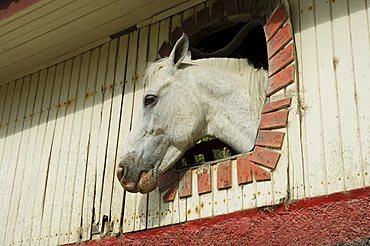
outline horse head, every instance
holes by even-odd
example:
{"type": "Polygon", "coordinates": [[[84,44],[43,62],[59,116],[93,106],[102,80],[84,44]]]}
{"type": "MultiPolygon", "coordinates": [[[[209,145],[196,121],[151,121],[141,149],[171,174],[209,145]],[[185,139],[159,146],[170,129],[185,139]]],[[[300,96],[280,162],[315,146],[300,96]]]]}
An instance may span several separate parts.
{"type": "Polygon", "coordinates": [[[204,136],[211,135],[216,137],[240,152],[246,152],[253,148],[265,95],[267,76],[266,71],[254,69],[245,60],[218,58],[203,59],[194,61],[189,58],[189,42],[187,37],[184,33],[174,47],[169,57],[160,60],[149,65],[146,70],[144,77],[145,88],[141,116],[142,120],[138,125],[134,125],[124,144],[122,156],[117,166],[117,176],[121,184],[127,191],[134,192],[148,193],[156,188],[159,175],[171,168],[196,141],[204,136]]]}

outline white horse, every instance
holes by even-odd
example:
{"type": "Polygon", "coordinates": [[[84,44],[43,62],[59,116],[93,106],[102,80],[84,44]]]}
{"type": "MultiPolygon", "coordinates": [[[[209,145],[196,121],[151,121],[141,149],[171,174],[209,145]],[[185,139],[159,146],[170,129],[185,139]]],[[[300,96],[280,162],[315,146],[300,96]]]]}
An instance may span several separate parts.
{"type": "Polygon", "coordinates": [[[239,152],[247,152],[253,149],[256,137],[266,93],[267,81],[267,72],[262,69],[258,70],[251,66],[246,59],[212,58],[196,60],[191,60],[188,54],[189,44],[188,37],[184,33],[174,47],[169,57],[164,58],[149,65],[144,76],[145,90],[142,111],[142,120],[139,124],[134,126],[124,144],[124,151],[117,167],[117,176],[126,191],[148,193],[157,187],[157,180],[160,175],[173,166],[196,141],[205,136],[214,136],[239,152]]]}

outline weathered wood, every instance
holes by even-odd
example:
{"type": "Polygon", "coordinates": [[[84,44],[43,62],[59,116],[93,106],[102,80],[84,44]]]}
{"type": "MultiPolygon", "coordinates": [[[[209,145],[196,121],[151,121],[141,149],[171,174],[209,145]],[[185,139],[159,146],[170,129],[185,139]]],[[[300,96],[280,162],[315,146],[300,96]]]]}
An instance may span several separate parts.
{"type": "Polygon", "coordinates": [[[211,166],[209,165],[202,165],[202,166],[198,168],[197,173],[198,173],[197,178],[198,182],[197,187],[198,185],[198,193],[200,196],[200,202],[199,207],[200,213],[200,217],[203,218],[212,216],[213,212],[213,207],[212,194],[209,192],[212,192],[211,166]]]}
{"type": "MultiPolygon", "coordinates": [[[[33,91],[30,87],[30,75],[21,80],[22,86],[22,91],[20,99],[20,103],[18,109],[17,117],[14,123],[10,122],[15,125],[15,132],[13,140],[12,154],[8,160],[7,165],[9,178],[11,183],[8,183],[8,189],[11,194],[4,196],[5,200],[9,200],[9,204],[7,216],[2,218],[7,218],[6,229],[6,233],[5,242],[11,242],[15,243],[14,238],[17,216],[19,205],[19,198],[21,191],[21,187],[23,180],[24,158],[22,158],[22,154],[28,145],[21,142],[27,141],[28,133],[27,129],[24,128],[26,124],[28,127],[27,120],[22,116],[28,113],[31,109],[27,105],[32,107],[34,98],[29,99],[30,90],[33,91]],[[23,161],[20,163],[17,161],[23,161]]],[[[7,209],[4,207],[1,209],[7,209]]]]}
{"type": "Polygon", "coordinates": [[[112,88],[111,86],[114,80],[115,66],[115,58],[117,54],[117,39],[110,41],[109,44],[106,75],[104,87],[102,89],[103,97],[101,115],[101,124],[99,136],[99,144],[97,154],[97,171],[96,175],[95,196],[94,206],[95,208],[94,221],[99,231],[102,231],[103,223],[103,216],[105,215],[102,210],[102,201],[104,181],[104,172],[106,164],[105,158],[108,138],[110,113],[111,113],[112,88]]]}
{"type": "Polygon", "coordinates": [[[320,91],[319,82],[317,79],[318,73],[316,64],[317,64],[316,32],[314,24],[314,12],[312,11],[313,1],[306,1],[300,5],[301,11],[300,17],[302,25],[308,26],[307,27],[306,31],[301,33],[302,41],[301,40],[302,58],[302,66],[305,71],[302,75],[302,89],[304,93],[301,101],[305,108],[302,120],[303,146],[305,154],[304,155],[305,168],[304,172],[305,176],[306,191],[308,191],[309,196],[322,195],[326,193],[326,179],[324,153],[322,139],[322,116],[320,104],[320,91]],[[311,64],[313,60],[315,63],[311,64]]]}
{"type": "MultiPolygon", "coordinates": [[[[125,83],[124,88],[124,100],[122,109],[124,113],[121,118],[122,122],[120,128],[122,132],[119,134],[125,134],[120,136],[122,141],[124,140],[124,136],[127,137],[128,132],[130,129],[132,118],[132,110],[135,98],[134,97],[135,85],[136,79],[136,75],[138,39],[138,31],[129,34],[129,42],[125,48],[128,52],[126,74],[124,78],[125,83]],[[126,47],[130,45],[130,48],[126,47]]],[[[127,232],[135,230],[136,205],[137,194],[133,193],[125,192],[123,221],[122,228],[123,232],[127,232]]],[[[122,193],[118,189],[121,189],[120,184],[115,179],[117,189],[116,189],[117,194],[122,193]]],[[[120,224],[118,224],[114,228],[116,232],[120,224]]],[[[119,220],[119,212],[118,210],[116,215],[119,220]]]]}
{"type": "MultiPolygon", "coordinates": [[[[103,96],[102,88],[104,88],[107,62],[108,56],[108,51],[109,45],[108,43],[99,48],[99,61],[98,65],[97,70],[96,84],[94,94],[94,103],[93,108],[91,128],[90,135],[90,146],[89,150],[86,177],[83,211],[82,230],[82,235],[83,239],[87,239],[91,237],[92,229],[91,231],[92,226],[96,226],[93,221],[94,211],[94,197],[96,181],[97,165],[98,165],[97,160],[99,145],[99,136],[101,124],[102,118],[101,120],[102,115],[101,115],[103,96]]],[[[62,226],[62,230],[66,231],[65,233],[61,233],[63,238],[67,232],[62,226]]]]}
{"type": "MultiPolygon", "coordinates": [[[[289,125],[287,129],[287,143],[289,150],[289,154],[288,159],[290,172],[288,173],[290,186],[290,195],[296,199],[300,199],[305,197],[304,172],[303,173],[304,167],[302,155],[303,155],[302,151],[301,124],[300,117],[302,114],[302,108],[300,103],[302,98],[302,93],[298,95],[298,91],[303,91],[302,83],[296,83],[288,86],[290,92],[292,90],[292,103],[290,107],[292,113],[289,118],[289,125]]],[[[297,70],[302,71],[301,56],[301,34],[299,30],[300,26],[300,15],[299,2],[292,2],[290,5],[290,11],[292,12],[291,19],[295,43],[296,41],[297,58],[299,62],[296,64],[297,70]]],[[[294,76],[295,81],[302,81],[302,73],[295,73],[294,76]]]]}
{"type": "MultiPolygon", "coordinates": [[[[335,56],[333,60],[335,67],[337,91],[337,95],[339,104],[339,117],[341,132],[342,147],[341,151],[343,160],[345,187],[348,190],[363,187],[364,182],[362,172],[362,161],[361,144],[359,128],[359,121],[356,90],[356,79],[355,75],[360,70],[355,70],[353,52],[350,47],[354,47],[352,36],[349,34],[353,31],[350,26],[350,18],[348,15],[348,2],[342,1],[337,1],[331,5],[333,31],[334,49],[335,56]]],[[[369,56],[365,54],[366,60],[360,62],[369,64],[369,56]]],[[[367,52],[361,49],[361,51],[356,51],[356,55],[360,52],[367,52]]],[[[357,26],[355,29],[356,32],[361,32],[360,30],[356,30],[357,26]]],[[[356,56],[356,64],[359,63],[356,56]]],[[[369,70],[367,68],[367,75],[369,70]]]]}

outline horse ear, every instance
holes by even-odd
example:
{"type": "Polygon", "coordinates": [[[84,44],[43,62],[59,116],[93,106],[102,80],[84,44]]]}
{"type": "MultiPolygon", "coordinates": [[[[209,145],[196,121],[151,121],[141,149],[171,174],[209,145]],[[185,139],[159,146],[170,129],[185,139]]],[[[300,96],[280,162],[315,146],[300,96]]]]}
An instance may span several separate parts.
{"type": "Polygon", "coordinates": [[[188,52],[189,48],[189,40],[186,34],[184,33],[183,33],[179,40],[176,43],[173,48],[169,57],[172,61],[175,67],[178,68],[183,60],[186,56],[188,52]]]}

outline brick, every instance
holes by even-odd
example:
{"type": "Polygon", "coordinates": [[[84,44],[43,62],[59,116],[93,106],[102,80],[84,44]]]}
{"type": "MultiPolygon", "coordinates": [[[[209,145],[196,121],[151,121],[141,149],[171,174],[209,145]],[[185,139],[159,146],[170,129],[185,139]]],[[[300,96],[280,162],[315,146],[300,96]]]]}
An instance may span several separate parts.
{"type": "Polygon", "coordinates": [[[188,18],[181,24],[182,26],[183,31],[189,36],[190,36],[196,32],[196,28],[195,21],[193,16],[191,16],[188,18]]]}
{"type": "Polygon", "coordinates": [[[170,55],[172,49],[171,48],[171,47],[168,42],[163,42],[158,52],[158,53],[162,58],[167,57],[170,55]]]}
{"type": "Polygon", "coordinates": [[[197,12],[196,17],[197,15],[197,23],[198,29],[202,29],[206,27],[208,25],[209,21],[209,8],[207,7],[197,12]]]}
{"type": "Polygon", "coordinates": [[[217,164],[219,165],[217,171],[217,188],[220,189],[224,189],[231,188],[232,183],[231,176],[231,161],[227,161],[217,164]]]}
{"type": "Polygon", "coordinates": [[[269,19],[266,23],[264,27],[266,39],[268,41],[273,37],[283,24],[284,24],[288,17],[285,9],[284,5],[280,5],[273,13],[269,19]]]}
{"type": "Polygon", "coordinates": [[[269,131],[259,130],[257,137],[257,139],[255,145],[259,146],[275,148],[281,149],[283,142],[285,133],[283,132],[269,131]]]}
{"type": "Polygon", "coordinates": [[[164,202],[169,202],[174,201],[174,198],[175,200],[177,189],[178,191],[179,184],[180,183],[176,182],[175,183],[171,185],[167,192],[164,194],[163,199],[164,202]]]}
{"type": "Polygon", "coordinates": [[[288,98],[284,99],[268,103],[264,105],[262,113],[266,113],[276,111],[290,106],[291,104],[291,98],[288,98]]]}
{"type": "Polygon", "coordinates": [[[274,74],[289,64],[294,61],[294,48],[293,43],[291,43],[273,57],[269,60],[269,76],[273,75],[274,74]]]}
{"type": "Polygon", "coordinates": [[[260,181],[267,181],[271,180],[271,177],[270,172],[269,172],[254,164],[249,165],[251,166],[252,173],[254,177],[257,182],[260,181]]]}
{"type": "Polygon", "coordinates": [[[288,118],[288,111],[286,110],[282,111],[280,111],[262,114],[261,120],[259,128],[260,129],[264,130],[269,129],[273,129],[282,128],[286,127],[288,118]]]}
{"type": "Polygon", "coordinates": [[[179,176],[177,170],[174,168],[172,168],[166,172],[159,177],[158,182],[158,187],[160,191],[162,191],[166,189],[174,183],[178,181],[179,180],[179,176]]]}
{"type": "Polygon", "coordinates": [[[174,45],[182,35],[183,31],[181,27],[176,27],[172,32],[170,37],[171,45],[174,46],[174,45]]]}
{"type": "Polygon", "coordinates": [[[238,183],[239,185],[253,182],[252,171],[250,164],[251,166],[250,154],[246,155],[237,159],[237,173],[238,183]]]}
{"type": "Polygon", "coordinates": [[[281,49],[290,41],[292,40],[292,35],[291,31],[290,26],[291,25],[287,24],[279,30],[276,34],[267,44],[268,53],[268,57],[269,59],[273,56],[281,49]]]}
{"type": "Polygon", "coordinates": [[[229,15],[234,15],[238,13],[238,5],[236,0],[223,0],[224,6],[225,14],[231,16],[229,15]]]}
{"type": "Polygon", "coordinates": [[[259,164],[263,166],[271,169],[275,169],[276,166],[280,157],[280,153],[277,152],[269,149],[257,146],[256,145],[255,149],[251,155],[251,161],[259,164]]]}
{"type": "Polygon", "coordinates": [[[179,196],[180,198],[192,196],[192,170],[190,169],[185,171],[180,172],[179,191],[179,196]]]}
{"type": "Polygon", "coordinates": [[[211,22],[217,22],[223,19],[224,13],[224,9],[223,2],[221,1],[217,1],[212,5],[211,16],[211,22]]]}
{"type": "Polygon", "coordinates": [[[211,192],[211,182],[210,167],[209,165],[205,165],[198,168],[197,176],[198,186],[198,194],[202,194],[206,193],[211,192]]]}
{"type": "Polygon", "coordinates": [[[269,79],[267,92],[267,96],[270,96],[280,90],[293,83],[294,81],[294,64],[292,64],[280,71],[271,77],[269,79]]]}

